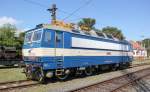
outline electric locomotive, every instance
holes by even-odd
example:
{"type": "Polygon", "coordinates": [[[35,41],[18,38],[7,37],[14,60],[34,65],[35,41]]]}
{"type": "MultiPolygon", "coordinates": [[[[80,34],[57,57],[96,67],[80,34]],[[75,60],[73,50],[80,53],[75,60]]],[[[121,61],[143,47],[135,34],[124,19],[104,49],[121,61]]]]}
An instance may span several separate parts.
{"type": "Polygon", "coordinates": [[[133,58],[132,55],[132,49],[131,45],[128,41],[124,40],[119,40],[110,35],[99,32],[93,31],[94,30],[88,31],[87,31],[76,29],[71,26],[72,27],[67,28],[68,24],[62,27],[62,22],[60,23],[55,22],[55,26],[54,24],[43,24],[36,26],[36,28],[27,31],[26,30],[24,43],[22,53],[23,51],[23,58],[26,65],[25,72],[26,75],[28,79],[35,79],[39,81],[44,81],[45,78],[49,78],[56,77],[62,80],[67,78],[68,74],[74,73],[80,75],[84,73],[84,74],[88,75],[92,75],[95,71],[99,71],[104,69],[108,67],[114,69],[114,70],[121,67],[128,66],[129,66],[133,58]]]}

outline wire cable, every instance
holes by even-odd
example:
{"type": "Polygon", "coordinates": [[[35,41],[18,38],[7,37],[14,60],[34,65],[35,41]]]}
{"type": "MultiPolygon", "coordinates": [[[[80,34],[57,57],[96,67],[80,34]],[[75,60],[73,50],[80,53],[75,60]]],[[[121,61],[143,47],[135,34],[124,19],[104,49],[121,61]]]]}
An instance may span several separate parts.
{"type": "Polygon", "coordinates": [[[73,15],[81,9],[87,5],[91,3],[92,0],[88,0],[88,1],[83,4],[83,5],[76,9],[66,17],[63,19],[63,21],[67,19],[73,15]]]}
{"type": "MultiPolygon", "coordinates": [[[[74,14],[82,8],[90,3],[91,3],[92,0],[89,0],[86,2],[81,6],[71,13],[69,13],[63,10],[59,9],[58,10],[59,12],[69,15],[61,20],[63,20],[63,21],[67,19],[72,16],[75,16],[76,18],[77,19],[72,19],[71,21],[79,19],[83,19],[81,17],[74,15],[74,14]]],[[[42,4],[32,0],[22,0],[24,1],[31,4],[39,6],[43,8],[45,8],[49,7],[49,6],[42,4]]],[[[59,17],[59,19],[60,19],[60,18],[59,17]]]]}
{"type": "MultiPolygon", "coordinates": [[[[49,7],[49,6],[42,4],[32,0],[22,0],[24,1],[31,4],[39,6],[45,8],[49,7]]],[[[59,9],[56,9],[60,12],[68,15],[69,14],[71,14],[63,10],[59,9]]]]}
{"type": "Polygon", "coordinates": [[[47,8],[47,5],[42,4],[34,1],[32,0],[22,0],[31,4],[33,4],[39,6],[43,8],[47,8]]]}

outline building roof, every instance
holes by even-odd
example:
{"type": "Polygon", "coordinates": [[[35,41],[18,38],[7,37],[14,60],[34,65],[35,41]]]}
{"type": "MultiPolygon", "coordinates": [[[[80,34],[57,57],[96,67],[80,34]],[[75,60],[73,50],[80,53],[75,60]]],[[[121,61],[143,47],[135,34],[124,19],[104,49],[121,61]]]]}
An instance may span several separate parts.
{"type": "Polygon", "coordinates": [[[145,50],[144,49],[141,42],[137,41],[130,41],[131,45],[132,45],[133,49],[141,50],[145,50]]]}

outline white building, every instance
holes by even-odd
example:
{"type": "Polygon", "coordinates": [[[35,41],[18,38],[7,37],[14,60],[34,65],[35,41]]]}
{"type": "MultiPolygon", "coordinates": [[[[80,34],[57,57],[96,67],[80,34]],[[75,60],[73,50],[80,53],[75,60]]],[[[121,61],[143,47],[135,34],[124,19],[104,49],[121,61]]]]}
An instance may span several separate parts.
{"type": "Polygon", "coordinates": [[[131,41],[130,41],[132,45],[133,49],[133,55],[134,59],[145,59],[147,56],[147,51],[144,47],[143,49],[141,42],[131,41]]]}

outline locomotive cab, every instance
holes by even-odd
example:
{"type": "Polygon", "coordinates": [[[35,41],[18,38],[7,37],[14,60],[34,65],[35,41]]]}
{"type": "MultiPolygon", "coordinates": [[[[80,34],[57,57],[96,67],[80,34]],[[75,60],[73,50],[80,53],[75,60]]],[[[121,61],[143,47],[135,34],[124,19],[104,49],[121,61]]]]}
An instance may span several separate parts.
{"type": "Polygon", "coordinates": [[[51,47],[52,46],[51,42],[52,44],[51,35],[51,31],[46,29],[36,29],[26,32],[25,37],[24,43],[23,50],[24,61],[27,62],[31,62],[35,61],[38,62],[42,62],[41,60],[42,50],[39,50],[39,48],[43,48],[43,49],[47,47],[51,47]]]}
{"type": "MultiPolygon", "coordinates": [[[[55,48],[62,48],[63,46],[63,32],[57,31],[51,29],[43,28],[40,28],[36,29],[30,30],[25,33],[25,38],[23,48],[23,58],[26,65],[26,69],[25,69],[27,77],[28,78],[30,78],[34,76],[41,76],[41,75],[35,74],[38,69],[38,73],[41,74],[41,71],[43,76],[45,76],[45,74],[43,74],[43,70],[46,70],[50,68],[50,66],[52,70],[57,65],[53,62],[55,62],[56,51],[57,52],[55,48]]],[[[51,73],[50,74],[49,72],[48,77],[51,77],[51,73]]],[[[36,79],[41,80],[43,79],[36,78],[36,79]]]]}

